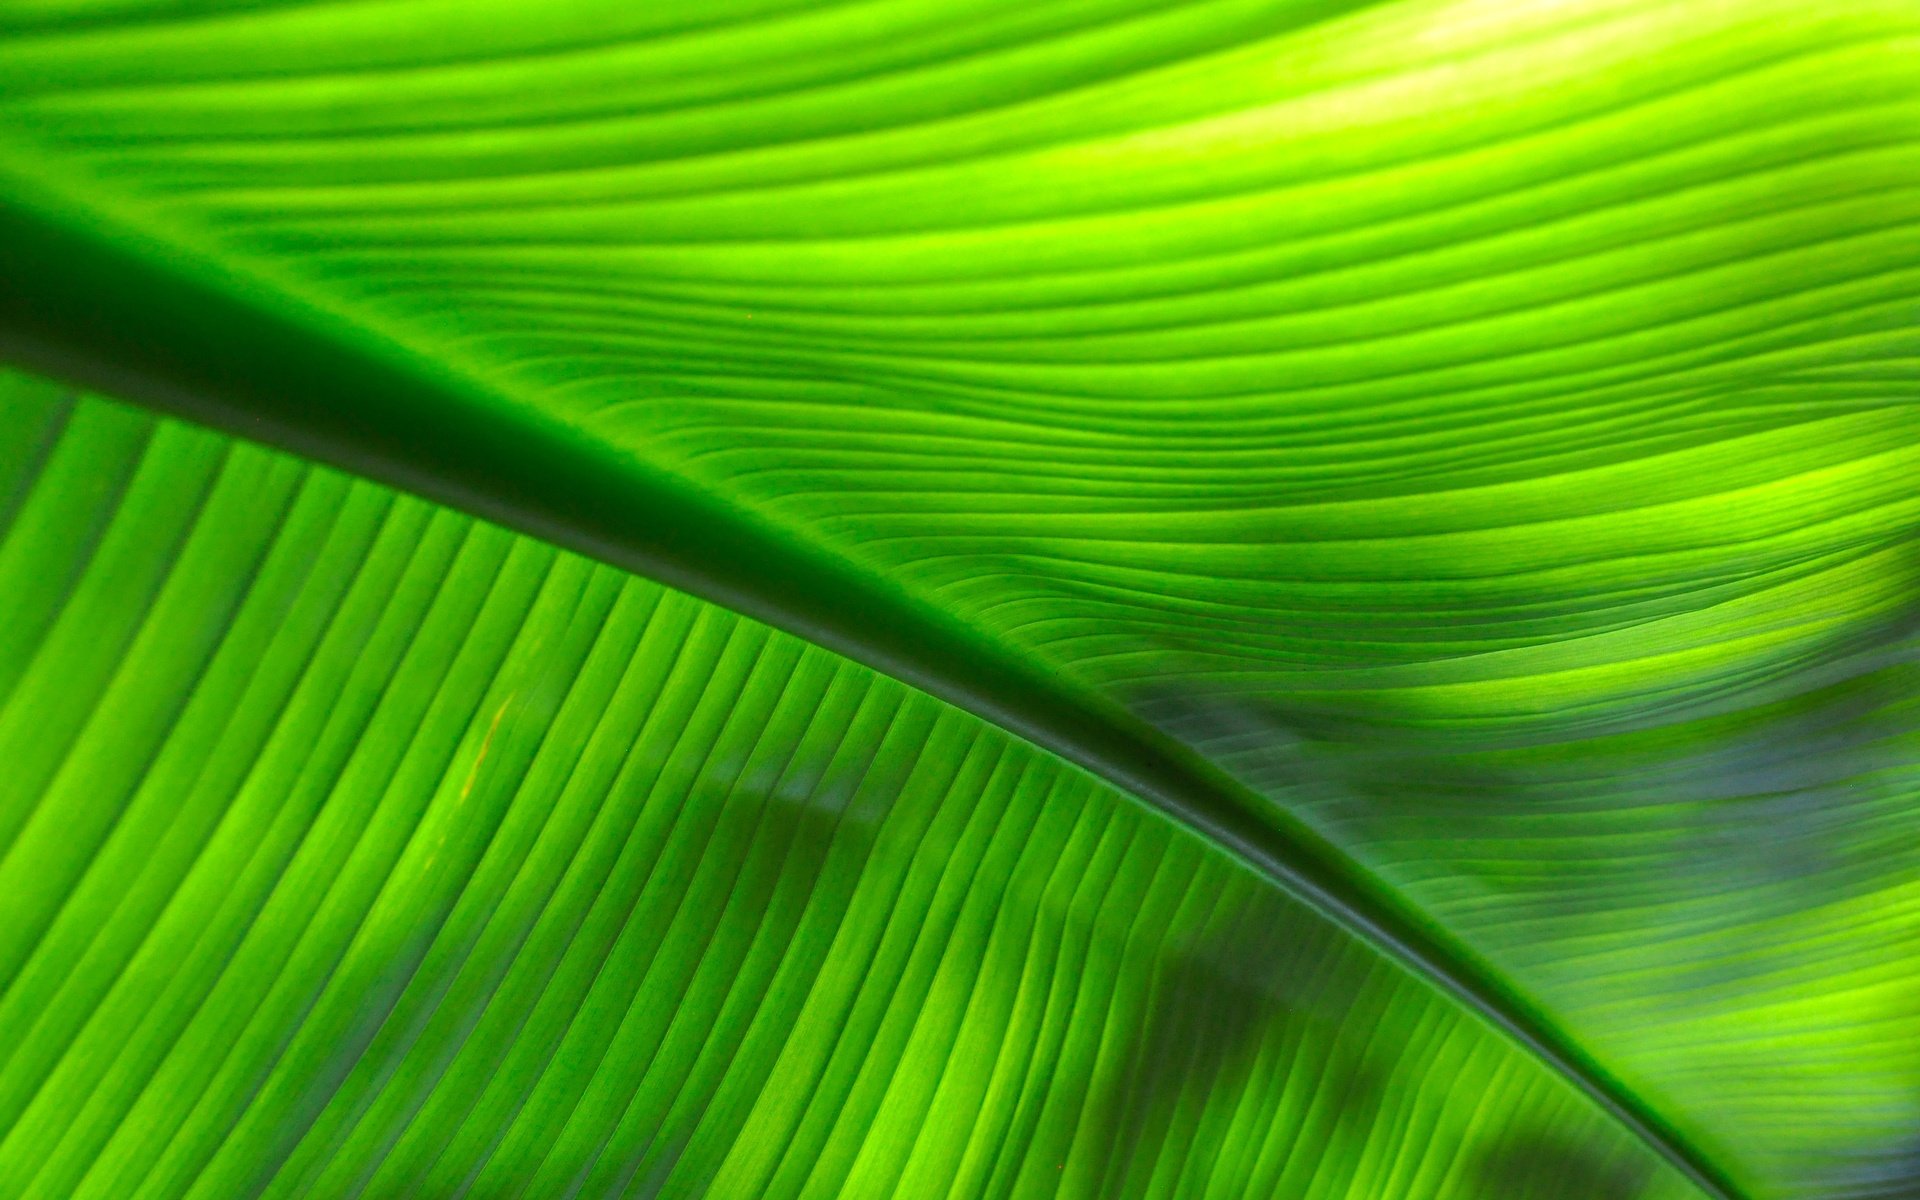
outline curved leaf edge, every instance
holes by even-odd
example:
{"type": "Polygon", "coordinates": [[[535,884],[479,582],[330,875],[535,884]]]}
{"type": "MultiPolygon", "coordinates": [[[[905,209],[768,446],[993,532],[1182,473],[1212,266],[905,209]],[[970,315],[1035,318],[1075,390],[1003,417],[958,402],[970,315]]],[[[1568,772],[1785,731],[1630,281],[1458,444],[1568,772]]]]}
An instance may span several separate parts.
{"type": "Polygon", "coordinates": [[[190,231],[162,227],[147,214],[110,213],[54,168],[8,146],[0,160],[0,341],[0,360],[362,475],[666,584],[805,639],[949,702],[1066,760],[1174,819],[1437,986],[1564,1077],[1708,1195],[1724,1200],[1747,1200],[1726,1171],[1519,993],[1489,963],[1368,875],[1359,864],[1299,820],[1263,805],[1244,787],[1133,714],[1024,661],[876,574],[783,532],[757,515],[517,404],[498,389],[347,319],[296,283],[197,245],[190,231]],[[477,406],[492,410],[484,424],[468,419],[477,406]]]}

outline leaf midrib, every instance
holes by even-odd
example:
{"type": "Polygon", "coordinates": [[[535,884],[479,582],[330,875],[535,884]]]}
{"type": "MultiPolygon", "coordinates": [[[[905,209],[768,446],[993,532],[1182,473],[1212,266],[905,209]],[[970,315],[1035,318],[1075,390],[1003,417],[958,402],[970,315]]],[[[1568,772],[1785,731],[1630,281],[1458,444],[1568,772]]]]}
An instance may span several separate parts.
{"type": "Polygon", "coordinates": [[[1582,1091],[1712,1197],[1745,1200],[1724,1169],[1551,1022],[1486,962],[1371,877],[1359,864],[1300,821],[1261,807],[1251,792],[1180,744],[1100,695],[1038,668],[896,584],[697,486],[523,406],[496,388],[362,325],[264,272],[243,267],[148,219],[110,212],[75,185],[51,185],[52,167],[0,162],[0,358],[385,482],[653,579],[783,629],[923,690],[1052,752],[1188,827],[1465,1005],[1582,1091]]]}

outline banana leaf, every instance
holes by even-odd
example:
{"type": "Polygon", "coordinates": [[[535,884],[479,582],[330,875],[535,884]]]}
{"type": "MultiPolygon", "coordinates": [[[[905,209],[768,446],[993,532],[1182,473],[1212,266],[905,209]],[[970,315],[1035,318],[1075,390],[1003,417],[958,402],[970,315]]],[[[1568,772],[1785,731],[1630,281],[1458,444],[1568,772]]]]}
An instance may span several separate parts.
{"type": "Polygon", "coordinates": [[[1920,528],[1920,5],[1688,0],[710,0],[634,5],[602,0],[15,0],[0,10],[0,279],[0,662],[0,1196],[664,1196],[1909,1197],[1920,1192],[1920,730],[1915,704],[1920,528]]]}

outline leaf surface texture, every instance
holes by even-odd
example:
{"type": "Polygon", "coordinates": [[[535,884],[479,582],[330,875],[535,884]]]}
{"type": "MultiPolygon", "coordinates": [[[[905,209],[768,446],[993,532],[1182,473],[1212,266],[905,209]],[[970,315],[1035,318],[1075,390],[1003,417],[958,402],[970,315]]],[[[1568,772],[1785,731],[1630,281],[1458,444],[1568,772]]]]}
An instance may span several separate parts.
{"type": "Polygon", "coordinates": [[[471,425],[533,419],[697,492],[945,617],[981,645],[1152,726],[1259,796],[1275,829],[1303,822],[1497,973],[1754,1196],[1900,1196],[1920,1184],[1919,803],[1915,803],[1916,313],[1920,311],[1920,10],[1909,0],[1284,3],[988,2],[606,4],[80,4],[16,3],[0,21],[0,166],[78,229],[132,244],[266,308],[284,304],[345,355],[393,346],[459,375],[471,425]]]}

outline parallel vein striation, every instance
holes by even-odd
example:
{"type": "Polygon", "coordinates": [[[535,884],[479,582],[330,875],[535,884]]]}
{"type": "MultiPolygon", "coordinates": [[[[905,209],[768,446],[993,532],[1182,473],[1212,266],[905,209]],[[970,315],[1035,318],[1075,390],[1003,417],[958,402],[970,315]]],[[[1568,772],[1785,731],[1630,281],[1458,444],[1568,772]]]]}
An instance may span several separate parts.
{"type": "Polygon", "coordinates": [[[501,395],[877,574],[996,644],[1142,715],[1271,799],[1275,821],[1306,819],[1505,974],[1756,1196],[1889,1197],[1920,1183],[1920,1036],[1908,978],[1919,935],[1912,660],[1920,291],[1920,11],[1908,0],[1851,3],[1421,0],[1368,4],[1108,0],[580,5],[396,3],[175,6],[41,1],[22,7],[0,52],[7,161],[71,172],[88,196],[321,295],[361,326],[484,379],[501,395]]]}
{"type": "Polygon", "coordinates": [[[0,568],[32,582],[5,594],[0,740],[13,752],[1,842],[0,1195],[80,1198],[747,1195],[1514,1197],[1674,1200],[1692,1194],[1673,1172],[1561,1080],[1413,977],[1154,811],[967,715],[861,667],[705,603],[395,492],[182,424],[9,375],[0,412],[15,504],[0,534],[0,568]]]}

